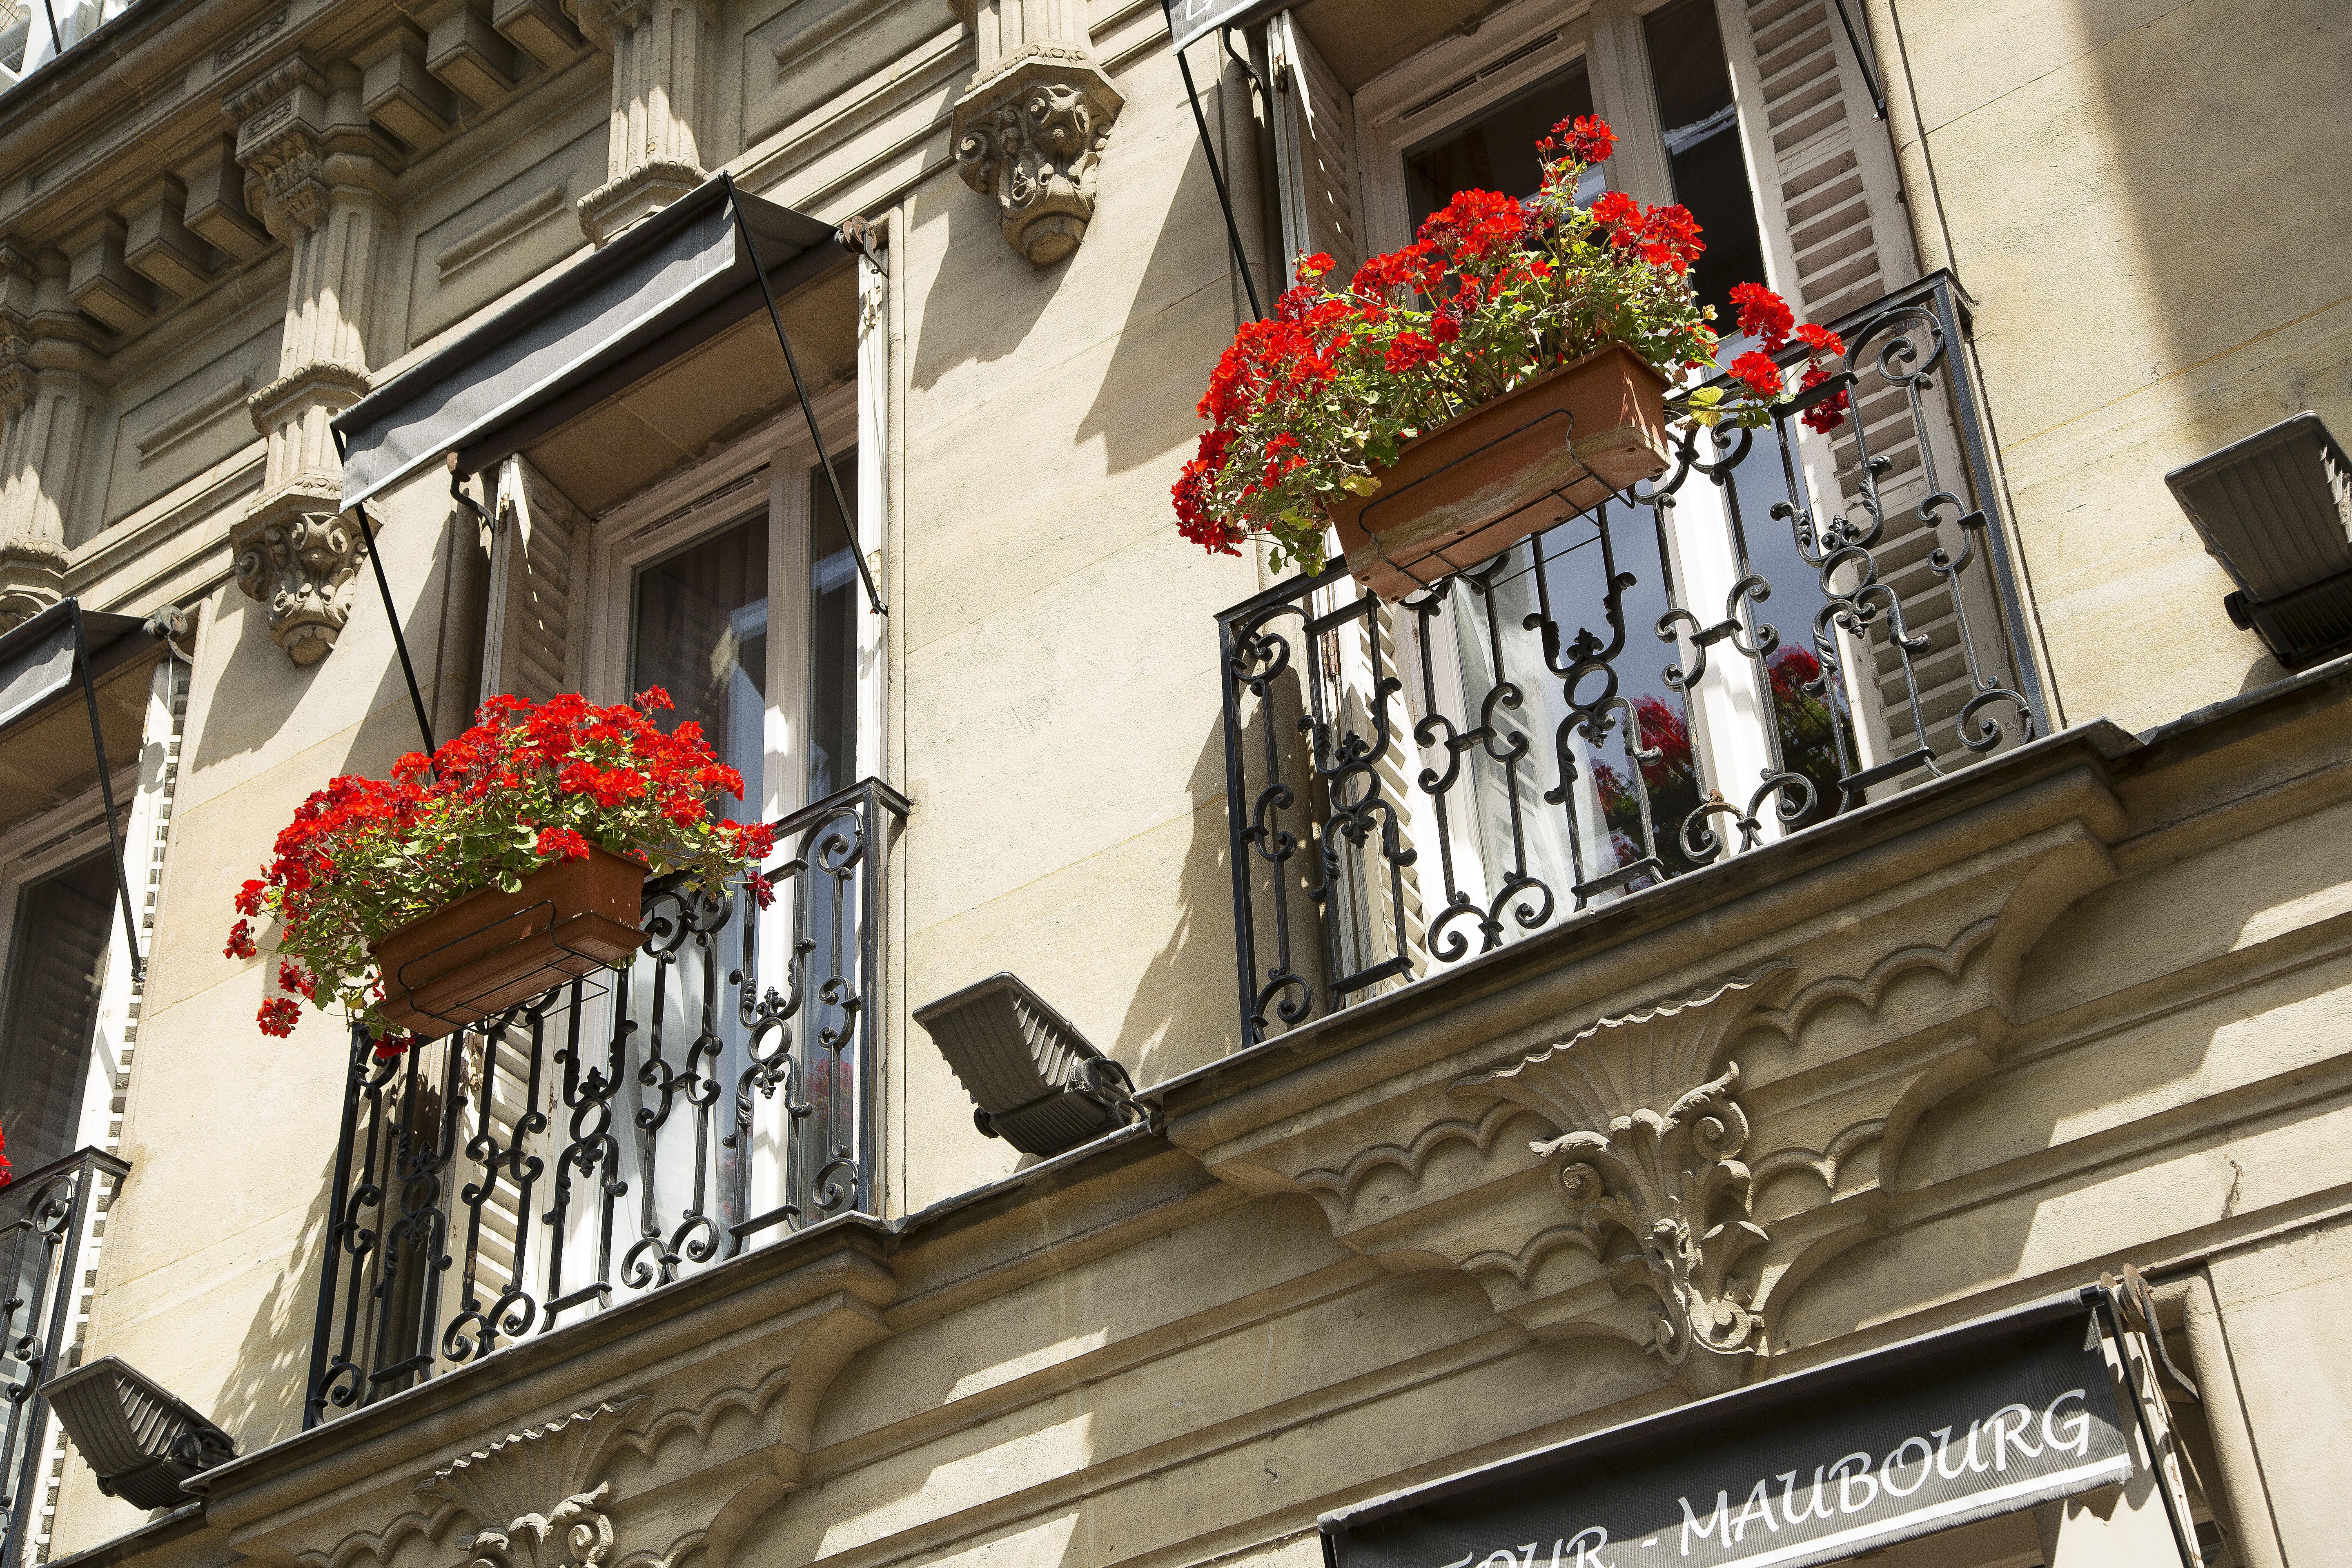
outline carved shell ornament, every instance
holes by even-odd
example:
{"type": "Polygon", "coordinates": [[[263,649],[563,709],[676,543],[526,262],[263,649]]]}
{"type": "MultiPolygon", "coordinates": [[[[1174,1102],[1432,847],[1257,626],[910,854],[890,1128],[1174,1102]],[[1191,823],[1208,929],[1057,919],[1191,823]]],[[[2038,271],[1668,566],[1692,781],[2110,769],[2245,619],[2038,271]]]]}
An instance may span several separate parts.
{"type": "Polygon", "coordinates": [[[616,1532],[606,1510],[612,1484],[593,1479],[628,1417],[645,1401],[641,1398],[609,1402],[520,1431],[452,1461],[418,1482],[416,1492],[457,1505],[481,1527],[457,1545],[472,1558],[467,1568],[604,1568],[616,1547],[616,1532]]]}
{"type": "Polygon", "coordinates": [[[1613,1289],[1656,1298],[1653,1352],[1701,1394],[1736,1385],[1762,1345],[1761,1320],[1752,1309],[1753,1284],[1737,1272],[1744,1258],[1769,1237],[1751,1218],[1751,1172],[1741,1160],[1751,1129],[1734,1096],[1740,1076],[1736,1062],[1703,1081],[1755,1006],[1793,972],[1789,961],[1776,961],[1695,994],[1601,1020],[1571,1038],[1496,1071],[1465,1078],[1452,1090],[1457,1098],[1503,1100],[1524,1105],[1567,1131],[1528,1147],[1547,1163],[1581,1234],[1608,1266],[1613,1289]]]}

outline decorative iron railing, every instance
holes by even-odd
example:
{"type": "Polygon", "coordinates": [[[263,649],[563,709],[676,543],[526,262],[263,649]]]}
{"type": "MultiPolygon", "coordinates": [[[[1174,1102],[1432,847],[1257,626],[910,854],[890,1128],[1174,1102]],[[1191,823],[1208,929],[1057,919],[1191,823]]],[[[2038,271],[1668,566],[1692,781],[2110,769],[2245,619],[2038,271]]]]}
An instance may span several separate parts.
{"type": "Polygon", "coordinates": [[[887,785],[869,778],[778,823],[773,907],[650,884],[644,905],[647,947],[629,963],[551,990],[484,1025],[388,1058],[355,1031],[322,1259],[305,1422],[314,1424],[681,1278],[782,1234],[876,1204],[884,860],[908,803],[887,785]]]}
{"type": "Polygon", "coordinates": [[[5,1404],[5,1435],[0,1440],[0,1564],[14,1568],[26,1561],[43,1513],[46,1460],[53,1446],[49,1405],[37,1390],[69,1366],[81,1282],[98,1238],[98,1222],[130,1169],[123,1161],[92,1148],[85,1148],[0,1187],[0,1261],[6,1295],[0,1301],[0,1404],[5,1404]]]}
{"type": "Polygon", "coordinates": [[[1537,537],[1392,605],[1359,592],[1342,567],[1281,584],[1219,616],[1234,898],[1244,1039],[1253,1042],[1958,767],[2049,729],[1968,359],[1965,296],[1940,272],[1835,324],[1849,348],[1839,372],[1759,431],[1675,424],[1674,459],[1662,478],[1580,513],[1556,491],[1536,500],[1553,516],[1537,537]],[[1806,427],[1805,414],[1842,392],[1854,406],[1832,434],[1806,427]]]}

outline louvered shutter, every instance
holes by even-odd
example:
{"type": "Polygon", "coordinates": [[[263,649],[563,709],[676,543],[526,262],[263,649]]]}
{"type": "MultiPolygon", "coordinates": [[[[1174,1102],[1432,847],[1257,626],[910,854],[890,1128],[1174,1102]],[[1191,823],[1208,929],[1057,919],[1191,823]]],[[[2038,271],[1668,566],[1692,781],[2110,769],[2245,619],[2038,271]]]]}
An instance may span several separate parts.
{"type": "MultiPolygon", "coordinates": [[[[1762,104],[1761,176],[1772,279],[1804,320],[1829,324],[1911,283],[1918,273],[1890,141],[1833,0],[1720,0],[1736,79],[1762,104]]],[[[1874,552],[1881,576],[1901,597],[1907,630],[1928,637],[1927,650],[1914,657],[1929,731],[1923,741],[1946,766],[1974,760],[1956,738],[1956,715],[1971,695],[1950,586],[1929,564],[1937,545],[1957,557],[1965,543],[1957,527],[1930,525],[1917,512],[1929,489],[1919,438],[1906,397],[1877,374],[1866,358],[1855,399],[1873,458],[1887,463],[1879,483],[1887,529],[1874,552]]],[[[1912,720],[1901,658],[1880,626],[1873,633],[1864,685],[1875,684],[1878,744],[1887,754],[1908,752],[1922,742],[1912,720]]],[[[1862,514],[1859,452],[1851,424],[1830,443],[1830,464],[1815,477],[1819,490],[1838,495],[1850,514],[1862,514]]],[[[1937,479],[1946,487],[1964,487],[1966,474],[1948,405],[1932,397],[1923,412],[1937,479]]],[[[1979,636],[1998,639],[2003,620],[1985,592],[1990,574],[1979,573],[1969,587],[1968,618],[1979,636]]]]}
{"type": "MultiPolygon", "coordinates": [[[[1291,268],[1299,254],[1328,253],[1339,281],[1350,278],[1365,254],[1354,101],[1287,10],[1268,23],[1268,52],[1276,85],[1275,130],[1286,285],[1297,282],[1291,268]]],[[[1362,847],[1339,845],[1337,883],[1326,918],[1330,981],[1366,971],[1402,956],[1406,970],[1344,999],[1351,1002],[1394,988],[1428,969],[1424,917],[1415,865],[1390,866],[1377,837],[1362,847]]],[[[1400,670],[1394,612],[1375,603],[1368,616],[1352,618],[1331,633],[1317,671],[1332,686],[1324,701],[1341,732],[1370,738],[1380,727],[1372,705],[1384,706],[1391,742],[1375,766],[1381,795],[1396,805],[1400,848],[1409,853],[1414,841],[1412,823],[1425,801],[1411,784],[1411,718],[1397,693],[1378,694],[1373,671],[1393,676],[1400,670]]],[[[1318,610],[1327,614],[1356,592],[1345,584],[1318,594],[1318,610]]]]}
{"type": "Polygon", "coordinates": [[[494,506],[488,624],[483,668],[484,695],[510,694],[539,702],[579,685],[581,618],[573,608],[585,584],[585,521],[575,506],[519,455],[502,463],[494,506]]]}
{"type": "MultiPolygon", "coordinates": [[[[483,668],[484,696],[505,693],[538,702],[579,687],[583,670],[581,604],[586,587],[587,523],[576,507],[519,454],[502,462],[492,510],[493,531],[488,621],[483,668]]],[[[514,1173],[503,1169],[492,1182],[467,1148],[457,1163],[454,1192],[487,1185],[488,1198],[480,1205],[475,1289],[486,1305],[509,1286],[533,1292],[546,1270],[549,1238],[538,1221],[547,1209],[555,1154],[562,1146],[551,1078],[530,1095],[531,1025],[519,1017],[509,1030],[468,1030],[462,1038],[467,1057],[459,1072],[468,1099],[463,1137],[480,1131],[501,1148],[517,1141],[545,1166],[526,1214],[514,1173]],[[535,1110],[547,1122],[536,1131],[524,1131],[525,1118],[535,1110]]],[[[469,1214],[462,1203],[450,1205],[454,1245],[464,1246],[469,1214]]]]}
{"type": "Polygon", "coordinates": [[[1295,281],[1290,266],[1301,253],[1327,252],[1334,258],[1337,278],[1349,278],[1363,258],[1361,187],[1359,180],[1354,109],[1351,98],[1286,10],[1269,23],[1268,49],[1276,87],[1274,117],[1286,286],[1295,281]]]}

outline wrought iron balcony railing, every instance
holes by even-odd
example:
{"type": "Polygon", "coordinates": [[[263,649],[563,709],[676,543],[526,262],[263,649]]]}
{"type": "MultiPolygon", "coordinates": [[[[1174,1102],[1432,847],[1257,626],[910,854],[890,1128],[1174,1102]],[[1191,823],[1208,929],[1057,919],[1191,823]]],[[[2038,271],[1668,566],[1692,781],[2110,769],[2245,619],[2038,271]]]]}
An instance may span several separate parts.
{"type": "Polygon", "coordinates": [[[100,1219],[130,1169],[124,1161],[86,1147],[0,1187],[0,1268],[5,1268],[5,1298],[0,1300],[0,1402],[5,1402],[5,1435],[0,1440],[0,1565],[26,1562],[28,1545],[38,1537],[45,1506],[46,1459],[57,1446],[48,1402],[37,1393],[41,1385],[69,1367],[84,1275],[91,1265],[100,1219]]]}
{"type": "Polygon", "coordinates": [[[875,1205],[884,861],[908,803],[887,785],[869,778],[778,823],[773,907],[650,884],[644,907],[648,945],[630,964],[553,989],[482,1026],[385,1058],[355,1032],[323,1251],[305,1419],[308,1426],[679,1279],[793,1229],[875,1205]]]}
{"type": "Polygon", "coordinates": [[[1964,295],[1940,272],[1835,324],[1850,349],[1840,372],[1764,431],[1675,426],[1675,458],[1664,477],[1580,514],[1555,493],[1538,499],[1554,521],[1534,539],[1392,606],[1359,592],[1340,568],[1281,584],[1220,616],[1232,868],[1244,1038],[1252,1043],[1963,765],[2050,728],[1972,384],[1964,295]],[[1829,435],[1806,427],[1804,414],[1842,391],[1854,408],[1829,435]]]}

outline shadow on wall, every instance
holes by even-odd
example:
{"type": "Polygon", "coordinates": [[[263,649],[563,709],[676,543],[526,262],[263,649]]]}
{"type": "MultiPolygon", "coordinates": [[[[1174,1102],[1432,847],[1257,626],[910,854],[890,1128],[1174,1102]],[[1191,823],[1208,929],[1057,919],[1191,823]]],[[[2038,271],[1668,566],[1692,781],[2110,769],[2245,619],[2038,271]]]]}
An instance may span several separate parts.
{"type": "Polygon", "coordinates": [[[1139,973],[1117,1036],[1103,1047],[1129,1066],[1139,1087],[1162,1082],[1230,1054],[1241,1044],[1234,965],[1235,949],[1225,795],[1222,721],[1212,727],[1186,781],[1192,828],[1176,888],[1175,916],[1166,942],[1139,973]]]}
{"type": "MultiPolygon", "coordinates": [[[[1106,476],[1165,463],[1171,484],[1196,426],[1193,409],[1216,355],[1245,316],[1206,158],[1180,96],[1176,113],[1148,123],[1136,105],[1115,131],[1103,164],[1097,208],[1086,242],[1070,258],[1039,270],[1004,240],[991,201],[953,181],[938,183],[949,231],[925,300],[908,382],[912,390],[932,391],[960,365],[1003,361],[1021,352],[1042,325],[1050,335],[1031,368],[1038,374],[1083,357],[1107,336],[1111,348],[1091,405],[1075,430],[1042,433],[1049,451],[1100,439],[1106,476]],[[1153,238],[1139,268],[1128,268],[1120,241],[1148,229],[1153,238]],[[1129,290],[1125,315],[1117,329],[1103,331],[1120,289],[1129,290]],[[1153,177],[1179,158],[1172,183],[1153,177]],[[1045,316],[1059,301],[1065,310],[1050,323],[1045,316]]],[[[994,399],[1021,395],[1010,386],[991,393],[994,399]]]]}
{"type": "Polygon", "coordinates": [[[328,1229],[334,1149],[329,1146],[317,1180],[317,1191],[294,1245],[280,1271],[257,1303],[235,1360],[233,1372],[209,1415],[236,1440],[240,1454],[249,1454],[299,1432],[307,1394],[319,1273],[328,1229]]]}
{"type": "MultiPolygon", "coordinates": [[[[2163,473],[2308,407],[2341,436],[2352,432],[2352,195],[2339,173],[2352,159],[2352,119],[2327,110],[2352,75],[2352,40],[2341,0],[2286,0],[2255,8],[2220,0],[2149,5],[2074,0],[2071,41],[2082,48],[2080,122],[2065,122],[2068,67],[1976,113],[2045,113],[2043,192],[2002,237],[2047,256],[2054,230],[2073,226],[2071,282],[2044,279],[2032,308],[2068,310],[2067,289],[2123,303],[2138,321],[2126,336],[2154,352],[2105,353],[2088,430],[2040,435],[2075,446],[2085,464],[2122,461],[2125,494],[2109,492],[2124,530],[2161,557],[2202,556],[2203,543],[2162,482],[2163,473]],[[2184,127],[2205,138],[2218,156],[2180,156],[2184,127]]],[[[2174,637],[2236,637],[2246,663],[2241,690],[2284,677],[2252,634],[2230,631],[2217,603],[2229,585],[2217,564],[2200,580],[2211,597],[2191,616],[2143,621],[2158,652],[2174,637]]],[[[1965,280],[1975,267],[1999,278],[2004,265],[1963,242],[1955,260],[1965,280]]]]}
{"type": "Polygon", "coordinates": [[[968,363],[991,363],[1015,354],[1054,302],[1072,266],[1069,259],[1042,269],[1034,268],[1005,240],[990,201],[954,179],[935,182],[940,196],[932,210],[944,206],[947,232],[916,331],[916,348],[908,376],[910,389],[929,393],[951,371],[968,363]]]}
{"type": "MultiPolygon", "coordinates": [[[[1134,280],[1133,295],[1092,405],[1075,434],[1078,441],[1102,440],[1106,472],[1118,475],[1147,465],[1164,465],[1171,485],[1202,426],[1195,409],[1217,357],[1249,314],[1233,266],[1214,184],[1187,108],[1180,121],[1165,120],[1151,128],[1171,138],[1181,134],[1185,159],[1172,188],[1166,191],[1151,251],[1134,280]]],[[[1106,192],[1103,222],[1132,221],[1138,204],[1163,201],[1160,186],[1106,192]]],[[[1214,92],[1204,83],[1204,107],[1213,107],[1214,92]]]]}
{"type": "MultiPolygon", "coordinates": [[[[297,666],[271,638],[267,608],[233,583],[219,589],[205,626],[235,637],[219,673],[186,765],[192,774],[242,755],[264,750],[311,699],[313,682],[325,682],[325,693],[344,693],[365,678],[366,650],[381,646],[381,663],[362,706],[339,697],[330,721],[337,731],[356,721],[363,737],[345,760],[345,768],[382,773],[399,754],[420,744],[400,664],[384,625],[385,608],[371,566],[363,552],[349,589],[352,613],[334,649],[310,667],[297,666]],[[376,757],[366,742],[380,732],[393,737],[392,749],[376,757]],[[398,721],[394,730],[381,730],[372,721],[387,715],[398,721]]],[[[403,626],[428,710],[446,672],[438,668],[440,630],[447,606],[454,510],[445,512],[428,503],[415,515],[373,521],[414,534],[428,524],[438,531],[429,557],[408,564],[425,571],[403,626]]],[[[396,602],[404,593],[399,550],[386,564],[396,602]]]]}

